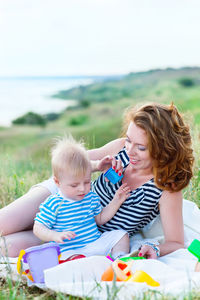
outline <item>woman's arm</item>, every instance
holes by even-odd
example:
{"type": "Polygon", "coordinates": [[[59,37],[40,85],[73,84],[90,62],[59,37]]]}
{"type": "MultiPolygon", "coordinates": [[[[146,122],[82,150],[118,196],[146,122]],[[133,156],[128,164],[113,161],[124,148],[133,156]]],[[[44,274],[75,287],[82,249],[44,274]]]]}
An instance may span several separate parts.
{"type": "Polygon", "coordinates": [[[163,230],[164,234],[165,242],[161,245],[159,246],[161,254],[162,255],[164,255],[184,247],[184,231],[182,211],[182,203],[183,201],[181,192],[174,192],[164,191],[162,196],[160,200],[160,213],[163,230]]]}
{"type": "Polygon", "coordinates": [[[103,146],[102,147],[90,150],[88,150],[88,153],[90,160],[100,160],[106,156],[109,155],[113,156],[117,154],[124,146],[125,142],[125,140],[124,138],[120,138],[110,142],[103,146]]]}
{"type": "MultiPolygon", "coordinates": [[[[163,244],[159,245],[158,247],[160,251],[160,255],[162,256],[184,247],[184,230],[182,212],[182,192],[174,192],[164,191],[161,197],[160,202],[160,213],[161,219],[164,235],[165,240],[163,244]]],[[[139,253],[139,256],[146,256],[149,258],[157,258],[156,253],[153,248],[147,245],[143,245],[139,253]]]]}
{"type": "MultiPolygon", "coordinates": [[[[113,165],[117,166],[117,164],[115,160],[112,158],[124,147],[125,141],[124,137],[113,141],[103,146],[103,147],[91,150],[88,150],[89,157],[91,161],[92,171],[93,172],[98,171],[103,172],[105,171],[113,165]]],[[[121,168],[121,164],[122,163],[118,162],[118,170],[121,168]]]]}

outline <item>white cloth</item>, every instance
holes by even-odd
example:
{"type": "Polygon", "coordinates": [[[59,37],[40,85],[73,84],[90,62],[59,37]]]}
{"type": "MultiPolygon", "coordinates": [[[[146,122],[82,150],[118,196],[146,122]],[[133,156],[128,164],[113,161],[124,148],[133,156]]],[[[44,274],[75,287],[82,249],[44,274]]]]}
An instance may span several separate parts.
{"type": "Polygon", "coordinates": [[[32,186],[31,189],[33,189],[38,186],[41,186],[49,190],[51,193],[51,194],[55,195],[54,194],[58,193],[59,190],[52,176],[49,179],[45,180],[44,181],[32,186]]]}
{"type": "Polygon", "coordinates": [[[65,259],[74,254],[82,254],[86,256],[102,255],[106,256],[107,255],[111,252],[111,250],[117,243],[126,233],[125,231],[121,230],[115,230],[107,232],[106,232],[101,235],[96,241],[92,242],[85,246],[77,249],[73,250],[66,251],[61,254],[61,259],[65,259]]]}
{"type": "Polygon", "coordinates": [[[108,294],[108,288],[111,294],[114,285],[118,288],[120,288],[115,299],[125,300],[131,297],[140,295],[149,289],[160,292],[164,294],[171,294],[175,296],[186,295],[193,288],[200,290],[200,273],[194,272],[193,270],[196,263],[195,257],[190,254],[187,249],[182,249],[157,260],[138,260],[133,263],[132,270],[133,274],[137,270],[145,271],[148,274],[155,280],[160,283],[160,287],[153,287],[149,286],[145,283],[139,283],[117,282],[113,284],[112,282],[100,282],[101,276],[111,263],[109,260],[101,256],[95,256],[69,262],[47,270],[45,272],[45,282],[47,287],[58,292],[61,292],[81,297],[91,297],[103,300],[109,299],[108,294]],[[100,284],[101,288],[97,285],[100,284]]]}

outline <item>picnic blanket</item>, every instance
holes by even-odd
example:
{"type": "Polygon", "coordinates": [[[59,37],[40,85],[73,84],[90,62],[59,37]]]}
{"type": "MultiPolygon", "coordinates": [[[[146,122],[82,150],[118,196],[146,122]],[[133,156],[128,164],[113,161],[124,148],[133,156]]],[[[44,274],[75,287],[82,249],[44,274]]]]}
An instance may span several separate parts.
{"type": "MultiPolygon", "coordinates": [[[[112,263],[110,260],[103,256],[93,256],[76,260],[70,261],[44,271],[45,275],[45,284],[36,286],[50,289],[54,291],[81,297],[91,297],[94,299],[114,299],[127,300],[134,296],[141,297],[147,291],[157,291],[159,294],[172,295],[178,299],[182,299],[193,289],[200,292],[200,272],[193,272],[198,259],[186,249],[178,249],[177,251],[161,257],[157,260],[137,260],[133,262],[131,271],[134,273],[138,270],[144,271],[161,285],[153,287],[144,282],[143,283],[133,282],[105,282],[101,281],[101,277],[104,272],[112,263]]],[[[194,239],[200,240],[200,209],[192,202],[184,199],[183,211],[185,242],[185,247],[187,248],[194,239]]],[[[140,233],[134,236],[131,242],[131,254],[136,253],[138,247],[146,241],[162,241],[163,237],[162,229],[160,219],[158,218],[149,225],[140,233]]],[[[12,275],[14,279],[18,278],[16,271],[16,259],[8,258],[8,264],[0,264],[0,275],[5,275],[8,270],[8,265],[12,271],[12,275]]]]}

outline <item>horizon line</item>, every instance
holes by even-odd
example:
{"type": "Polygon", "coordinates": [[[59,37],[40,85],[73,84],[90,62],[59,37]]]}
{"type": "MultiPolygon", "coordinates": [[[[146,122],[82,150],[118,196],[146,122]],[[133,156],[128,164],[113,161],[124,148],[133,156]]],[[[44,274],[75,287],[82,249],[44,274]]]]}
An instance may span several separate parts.
{"type": "Polygon", "coordinates": [[[200,66],[196,65],[197,66],[190,66],[174,67],[156,68],[152,68],[145,70],[136,71],[132,71],[125,73],[111,74],[113,73],[107,74],[95,74],[97,75],[92,74],[88,74],[82,75],[84,74],[72,75],[0,75],[0,79],[36,79],[41,78],[39,79],[46,78],[73,78],[71,79],[80,78],[95,78],[112,77],[116,77],[125,76],[131,74],[135,74],[152,72],[159,71],[175,70],[188,69],[200,69],[200,66]]]}

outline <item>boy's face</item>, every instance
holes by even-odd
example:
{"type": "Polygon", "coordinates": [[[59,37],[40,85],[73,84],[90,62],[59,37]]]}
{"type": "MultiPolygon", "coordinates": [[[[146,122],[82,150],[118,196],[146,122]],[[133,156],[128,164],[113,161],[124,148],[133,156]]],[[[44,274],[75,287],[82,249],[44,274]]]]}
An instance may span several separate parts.
{"type": "Polygon", "coordinates": [[[58,180],[55,176],[54,178],[55,182],[64,196],[66,196],[66,197],[77,201],[82,200],[85,196],[85,195],[89,193],[91,185],[91,168],[89,167],[85,175],[80,177],[76,177],[71,174],[67,173],[68,174],[64,175],[59,179],[58,180]]]}

